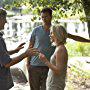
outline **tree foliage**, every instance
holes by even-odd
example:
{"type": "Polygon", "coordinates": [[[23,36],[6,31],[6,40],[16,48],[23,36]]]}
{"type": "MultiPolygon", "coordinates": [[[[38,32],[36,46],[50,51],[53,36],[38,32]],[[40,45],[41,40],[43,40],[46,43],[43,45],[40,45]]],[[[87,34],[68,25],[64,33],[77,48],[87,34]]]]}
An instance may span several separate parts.
{"type": "Polygon", "coordinates": [[[83,5],[86,16],[86,17],[88,28],[89,38],[90,36],[90,0],[82,0],[83,5]]]}
{"type": "Polygon", "coordinates": [[[29,10],[33,12],[34,14],[38,14],[39,15],[40,14],[40,10],[44,7],[48,7],[52,8],[52,9],[54,12],[54,17],[59,18],[59,19],[62,18],[68,18],[73,17],[71,18],[75,17],[73,18],[77,17],[75,18],[85,17],[83,9],[81,0],[1,0],[4,2],[2,4],[4,8],[11,9],[14,7],[16,7],[17,8],[22,6],[23,5],[27,6],[29,10]]]}
{"type": "Polygon", "coordinates": [[[34,8],[33,11],[35,10],[38,15],[40,10],[40,9],[44,7],[49,7],[53,9],[54,13],[54,17],[59,18],[59,19],[62,18],[71,18],[75,19],[75,16],[77,18],[81,18],[85,17],[83,8],[81,0],[30,0],[30,2],[29,3],[33,5],[32,7],[34,8]]]}
{"type": "MultiPolygon", "coordinates": [[[[48,7],[52,8],[53,12],[54,12],[53,15],[57,20],[62,18],[66,19],[65,18],[77,19],[81,19],[83,21],[87,20],[89,29],[90,27],[90,0],[0,0],[0,6],[2,6],[7,9],[11,9],[15,7],[16,8],[22,7],[23,5],[27,6],[27,10],[26,13],[32,12],[32,14],[38,15],[40,14],[40,10],[44,7],[48,7]]],[[[35,19],[37,18],[35,17],[34,17],[35,19]]],[[[90,34],[90,29],[89,32],[90,34]]]]}

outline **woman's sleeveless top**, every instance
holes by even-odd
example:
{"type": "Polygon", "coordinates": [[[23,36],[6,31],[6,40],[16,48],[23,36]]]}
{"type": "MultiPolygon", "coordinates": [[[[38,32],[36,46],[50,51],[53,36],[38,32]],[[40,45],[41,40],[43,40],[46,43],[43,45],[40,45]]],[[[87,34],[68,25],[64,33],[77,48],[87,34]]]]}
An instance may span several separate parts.
{"type": "MultiPolygon", "coordinates": [[[[58,87],[59,89],[60,90],[64,90],[65,84],[66,73],[67,69],[67,65],[66,65],[63,72],[61,72],[63,73],[59,75],[55,75],[51,69],[49,69],[47,80],[46,87],[58,87]]],[[[50,62],[55,65],[56,64],[55,61],[55,57],[56,56],[52,55],[50,62]]]]}

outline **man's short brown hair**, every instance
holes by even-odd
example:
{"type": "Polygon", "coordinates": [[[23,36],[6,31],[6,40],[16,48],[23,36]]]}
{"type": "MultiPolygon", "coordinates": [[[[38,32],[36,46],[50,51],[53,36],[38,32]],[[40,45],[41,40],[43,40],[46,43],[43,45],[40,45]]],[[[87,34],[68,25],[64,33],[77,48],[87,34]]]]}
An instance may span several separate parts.
{"type": "Polygon", "coordinates": [[[50,15],[51,17],[52,15],[52,9],[48,7],[44,8],[43,8],[41,12],[42,13],[46,13],[47,11],[50,15]]]}

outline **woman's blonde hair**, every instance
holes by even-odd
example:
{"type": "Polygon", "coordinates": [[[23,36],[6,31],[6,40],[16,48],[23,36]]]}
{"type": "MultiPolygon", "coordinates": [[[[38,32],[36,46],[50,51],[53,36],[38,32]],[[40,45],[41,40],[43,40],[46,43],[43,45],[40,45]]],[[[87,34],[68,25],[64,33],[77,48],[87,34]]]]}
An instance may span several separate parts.
{"type": "Polygon", "coordinates": [[[53,25],[51,28],[55,36],[59,41],[59,43],[65,44],[66,42],[67,37],[67,33],[64,27],[60,25],[56,24],[58,25],[53,25]]]}

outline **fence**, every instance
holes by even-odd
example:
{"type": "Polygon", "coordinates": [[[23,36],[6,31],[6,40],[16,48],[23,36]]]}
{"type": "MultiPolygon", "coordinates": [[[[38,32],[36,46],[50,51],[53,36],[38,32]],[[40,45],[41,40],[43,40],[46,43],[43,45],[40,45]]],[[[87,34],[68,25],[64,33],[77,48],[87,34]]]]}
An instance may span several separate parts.
{"type": "MultiPolygon", "coordinates": [[[[21,37],[23,34],[30,33],[31,30],[35,27],[41,24],[41,20],[33,21],[31,21],[31,17],[27,15],[28,16],[21,16],[9,18],[7,18],[7,23],[5,27],[4,34],[5,32],[5,36],[6,38],[9,37],[21,37]]],[[[87,23],[86,22],[82,22],[79,20],[59,20],[60,23],[64,25],[68,33],[69,33],[81,36],[86,38],[90,37],[88,36],[88,32],[87,23]]]]}

